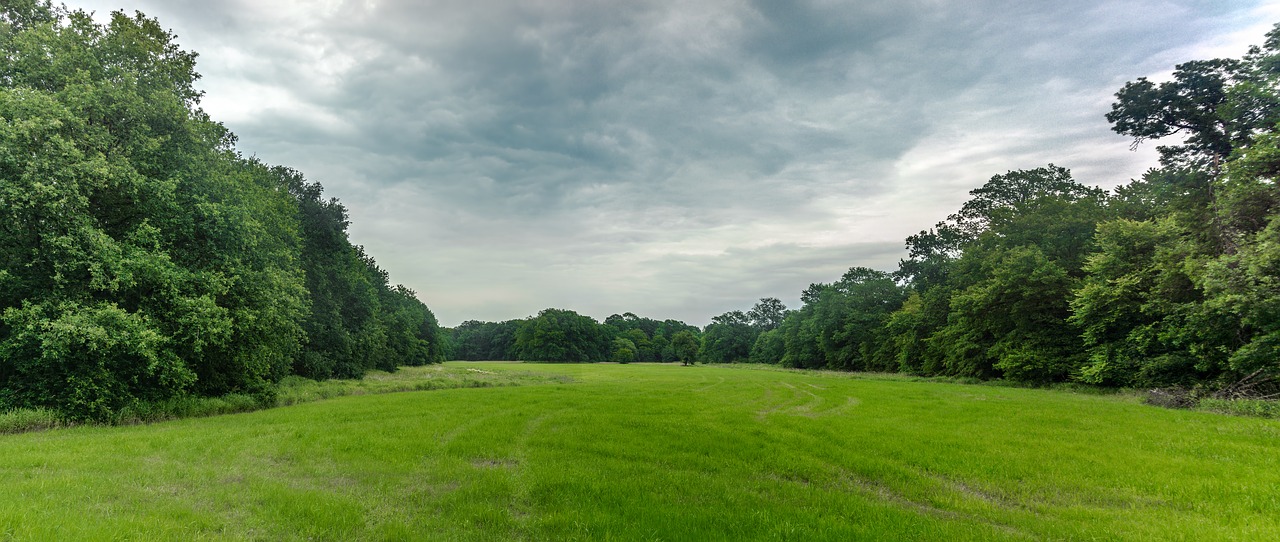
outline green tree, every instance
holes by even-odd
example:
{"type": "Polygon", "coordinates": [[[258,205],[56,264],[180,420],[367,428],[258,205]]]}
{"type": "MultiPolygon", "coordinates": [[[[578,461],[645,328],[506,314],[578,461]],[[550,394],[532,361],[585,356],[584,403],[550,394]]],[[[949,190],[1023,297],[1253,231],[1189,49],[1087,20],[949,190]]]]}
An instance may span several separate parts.
{"type": "Polygon", "coordinates": [[[619,337],[613,340],[611,361],[622,364],[630,363],[637,361],[638,356],[637,354],[638,350],[635,344],[629,339],[619,337]]]}
{"type": "Polygon", "coordinates": [[[780,364],[785,353],[785,339],[780,329],[772,329],[760,333],[752,347],[749,357],[750,363],[776,364],[780,364]]]}
{"type": "Polygon", "coordinates": [[[242,157],[234,150],[235,137],[199,109],[194,53],[182,51],[155,19],[116,12],[102,25],[82,11],[69,11],[44,1],[22,0],[0,4],[0,409],[39,406],[53,408],[74,419],[106,419],[127,406],[192,394],[248,393],[269,401],[278,380],[293,370],[321,377],[333,374],[359,376],[368,368],[437,361],[443,356],[434,317],[407,289],[391,286],[371,258],[345,241],[345,217],[337,203],[305,199],[308,187],[298,174],[242,157]],[[336,230],[342,242],[323,249],[316,246],[336,230]],[[330,287],[334,277],[356,284],[355,288],[330,287]]]}
{"type": "Polygon", "coordinates": [[[683,330],[676,333],[672,338],[671,345],[679,361],[684,365],[693,365],[698,358],[700,346],[699,341],[690,330],[683,330]]]}
{"type": "Polygon", "coordinates": [[[232,135],[196,108],[200,93],[193,88],[195,54],[181,51],[155,20],[116,12],[104,26],[82,12],[68,12],[41,2],[6,3],[0,13],[0,218],[0,321],[0,407],[43,406],[59,409],[71,417],[100,419],[130,403],[190,393],[219,394],[234,391],[270,396],[274,382],[288,372],[302,337],[298,322],[306,310],[302,273],[292,265],[300,244],[288,197],[277,192],[262,167],[231,152],[232,135]],[[101,340],[87,331],[137,339],[136,348],[101,340]],[[93,348],[106,358],[71,354],[93,348]],[[66,326],[73,322],[85,327],[69,336],[66,326]],[[30,359],[48,360],[37,368],[30,359]]]}
{"type": "Polygon", "coordinates": [[[983,187],[970,192],[974,197],[937,229],[948,231],[956,249],[930,261],[945,273],[934,273],[922,288],[916,285],[917,301],[908,311],[886,320],[893,325],[882,333],[876,360],[890,367],[918,367],[920,371],[1042,382],[1065,379],[1080,361],[1076,353],[1083,349],[1077,332],[1066,323],[1072,290],[1084,273],[1084,261],[1095,248],[1093,237],[1096,223],[1108,217],[1105,192],[1076,183],[1065,169],[1051,165],[1042,168],[1014,171],[992,177],[983,187]]]}
{"type": "Polygon", "coordinates": [[[1203,341],[1183,332],[1197,317],[1204,293],[1186,272],[1185,264],[1193,247],[1181,237],[1181,229],[1171,217],[1153,221],[1116,220],[1099,224],[1097,238],[1099,249],[1086,263],[1087,274],[1071,300],[1072,315],[1069,320],[1081,331],[1089,362],[1081,367],[1078,378],[1088,383],[1129,386],[1189,385],[1205,377],[1215,355],[1216,348],[1203,348],[1203,341]]]}
{"type": "Polygon", "coordinates": [[[741,311],[731,311],[715,317],[703,332],[700,351],[701,359],[709,363],[726,363],[744,361],[748,359],[751,347],[758,333],[757,329],[753,327],[748,316],[741,311]]]}
{"type": "Polygon", "coordinates": [[[1081,363],[1079,338],[1066,321],[1069,316],[1068,299],[1074,285],[1066,270],[1047,257],[1038,247],[1031,245],[999,250],[976,259],[978,281],[953,296],[948,323],[931,338],[947,355],[945,363],[950,374],[988,378],[1000,376],[1016,381],[1047,382],[1064,380],[1081,363]]]}
{"type": "Polygon", "coordinates": [[[762,332],[776,329],[782,322],[786,314],[787,308],[779,299],[770,297],[760,299],[747,314],[747,317],[756,329],[762,332]]]}
{"type": "Polygon", "coordinates": [[[568,310],[550,308],[542,311],[536,316],[521,323],[516,332],[514,350],[517,358],[524,361],[565,362],[581,362],[602,361],[609,358],[610,339],[603,326],[593,319],[568,310]]]}
{"type": "Polygon", "coordinates": [[[1267,34],[1263,47],[1253,47],[1243,59],[1219,59],[1190,61],[1176,66],[1172,80],[1158,84],[1143,78],[1127,83],[1116,95],[1117,99],[1107,117],[1116,132],[1133,137],[1135,145],[1150,139],[1159,139],[1178,134],[1185,135],[1182,144],[1158,147],[1165,165],[1178,168],[1215,169],[1230,156],[1235,149],[1247,147],[1257,133],[1271,130],[1280,120],[1280,97],[1274,90],[1275,79],[1280,67],[1276,60],[1280,45],[1280,24],[1267,34]]]}

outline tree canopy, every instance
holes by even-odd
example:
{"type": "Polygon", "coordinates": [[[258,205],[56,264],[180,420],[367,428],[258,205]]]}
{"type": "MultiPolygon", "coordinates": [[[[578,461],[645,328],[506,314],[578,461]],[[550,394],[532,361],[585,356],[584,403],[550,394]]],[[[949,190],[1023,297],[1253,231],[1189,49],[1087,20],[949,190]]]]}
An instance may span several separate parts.
{"type": "Polygon", "coordinates": [[[236,152],[234,135],[199,109],[195,53],[183,51],[155,19],[115,11],[105,25],[45,1],[5,2],[0,18],[0,408],[48,407],[75,419],[106,419],[128,406],[193,394],[245,393],[268,399],[282,376],[295,373],[318,378],[361,375],[367,370],[443,359],[434,316],[407,288],[391,286],[384,271],[346,237],[347,216],[336,201],[320,201],[320,187],[288,169],[268,166],[236,152]]]}

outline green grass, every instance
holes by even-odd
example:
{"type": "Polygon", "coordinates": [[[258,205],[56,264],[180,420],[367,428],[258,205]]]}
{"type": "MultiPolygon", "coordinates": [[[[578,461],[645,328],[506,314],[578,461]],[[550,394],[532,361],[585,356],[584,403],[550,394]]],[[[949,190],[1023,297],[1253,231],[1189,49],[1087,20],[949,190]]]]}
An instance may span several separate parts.
{"type": "Polygon", "coordinates": [[[45,409],[16,409],[0,413],[0,434],[17,433],[44,430],[62,426],[63,424],[56,412],[45,409]]]}
{"type": "Polygon", "coordinates": [[[659,365],[538,365],[449,363],[442,369],[531,384],[340,397],[264,411],[125,427],[78,427],[0,437],[0,540],[889,540],[1280,540],[1280,421],[1163,409],[1140,404],[1136,397],[742,368],[659,365]]]}
{"type": "MultiPolygon", "coordinates": [[[[124,408],[104,424],[111,425],[128,425],[239,413],[329,399],[342,396],[460,388],[468,388],[569,382],[568,377],[523,371],[490,371],[473,367],[432,365],[417,367],[402,367],[394,373],[371,371],[362,379],[336,379],[320,381],[294,376],[287,377],[280,383],[277,396],[264,404],[264,400],[243,394],[231,394],[215,397],[186,396],[163,401],[137,404],[124,408]]],[[[0,412],[0,434],[26,432],[80,425],[63,419],[54,411],[36,408],[0,412]]]]}

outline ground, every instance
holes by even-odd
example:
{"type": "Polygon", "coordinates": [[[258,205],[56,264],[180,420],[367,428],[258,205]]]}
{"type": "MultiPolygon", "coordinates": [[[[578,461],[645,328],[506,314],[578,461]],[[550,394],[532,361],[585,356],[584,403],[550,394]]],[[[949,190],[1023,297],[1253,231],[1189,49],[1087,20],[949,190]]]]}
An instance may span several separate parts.
{"type": "MultiPolygon", "coordinates": [[[[258,412],[126,427],[82,427],[0,437],[0,539],[460,540],[927,540],[1118,539],[1275,540],[1280,532],[1280,421],[1155,408],[1127,396],[915,381],[906,378],[791,371],[741,366],[449,363],[440,374],[476,374],[479,381],[511,385],[339,397],[258,412]]],[[[431,379],[430,367],[416,377],[431,379]]]]}

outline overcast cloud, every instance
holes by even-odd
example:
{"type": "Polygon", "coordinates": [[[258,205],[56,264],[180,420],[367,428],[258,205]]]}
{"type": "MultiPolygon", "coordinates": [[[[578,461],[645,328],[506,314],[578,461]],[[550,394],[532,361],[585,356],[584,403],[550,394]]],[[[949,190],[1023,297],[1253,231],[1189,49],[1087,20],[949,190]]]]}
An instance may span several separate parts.
{"type": "Polygon", "coordinates": [[[365,245],[394,280],[415,289],[445,324],[525,317],[547,307],[569,308],[600,319],[623,311],[703,325],[723,311],[748,308],[761,296],[779,297],[794,308],[808,283],[833,281],[855,264],[892,271],[903,254],[902,239],[944,218],[992,175],[1051,163],[1070,168],[1079,181],[1109,188],[1138,176],[1156,162],[1152,147],[1132,151],[1103,118],[1118,87],[1140,76],[1164,77],[1181,61],[1219,56],[1239,57],[1280,18],[1276,2],[1178,1],[721,1],[273,0],[71,0],[72,5],[105,14],[114,9],[141,10],[175,32],[182,47],[199,52],[205,110],[239,135],[242,153],[300,170],[351,210],[353,242],[365,245]]]}

